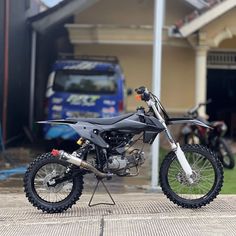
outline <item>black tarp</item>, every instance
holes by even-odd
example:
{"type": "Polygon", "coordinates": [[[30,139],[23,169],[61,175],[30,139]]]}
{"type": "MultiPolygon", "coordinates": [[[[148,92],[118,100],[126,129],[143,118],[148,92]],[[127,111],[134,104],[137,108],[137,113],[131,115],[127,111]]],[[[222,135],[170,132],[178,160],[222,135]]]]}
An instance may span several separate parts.
{"type": "Polygon", "coordinates": [[[2,119],[2,107],[3,99],[2,101],[3,91],[3,85],[4,67],[4,59],[3,61],[4,55],[4,33],[3,35],[4,29],[4,1],[0,1],[0,34],[0,123],[2,119]]]}
{"type": "MultiPolygon", "coordinates": [[[[7,139],[10,139],[18,135],[23,132],[22,127],[28,124],[29,90],[30,68],[30,33],[29,26],[26,22],[26,8],[25,4],[22,4],[22,1],[16,0],[11,0],[10,3],[9,35],[9,68],[8,91],[7,116],[7,139]]],[[[2,32],[0,35],[0,65],[0,78],[1,76],[0,85],[1,90],[0,95],[0,105],[2,108],[3,91],[3,83],[4,45],[3,41],[4,33],[3,35],[4,11],[4,1],[0,1],[0,32],[2,32]]],[[[1,121],[2,119],[2,109],[1,110],[1,121]]]]}

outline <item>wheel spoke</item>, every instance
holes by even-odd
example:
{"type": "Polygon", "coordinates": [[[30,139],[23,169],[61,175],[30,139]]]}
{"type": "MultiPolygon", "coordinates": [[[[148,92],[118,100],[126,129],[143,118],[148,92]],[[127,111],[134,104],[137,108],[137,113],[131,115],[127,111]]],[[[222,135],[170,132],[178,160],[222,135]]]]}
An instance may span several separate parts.
{"type": "Polygon", "coordinates": [[[193,178],[193,182],[191,185],[189,182],[177,159],[177,158],[172,161],[169,167],[168,174],[168,182],[173,192],[178,195],[182,198],[191,200],[198,199],[206,195],[210,190],[214,184],[215,180],[215,174],[214,169],[210,160],[198,153],[193,153],[189,152],[185,154],[186,158],[191,167],[193,171],[192,180],[193,178]]]}
{"type": "Polygon", "coordinates": [[[60,183],[55,186],[48,186],[49,181],[54,177],[57,176],[61,176],[65,173],[66,169],[66,167],[60,164],[56,163],[48,163],[40,168],[36,174],[34,180],[34,187],[40,198],[44,200],[45,201],[52,203],[59,202],[67,198],[72,190],[72,187],[73,183],[68,181],[65,183],[60,183]]]}

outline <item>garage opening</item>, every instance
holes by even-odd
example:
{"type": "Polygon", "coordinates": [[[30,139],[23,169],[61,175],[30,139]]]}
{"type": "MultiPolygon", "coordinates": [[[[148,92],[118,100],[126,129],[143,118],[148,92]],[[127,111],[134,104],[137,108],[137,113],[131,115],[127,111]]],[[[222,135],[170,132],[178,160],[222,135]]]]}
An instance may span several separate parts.
{"type": "Polygon", "coordinates": [[[227,137],[236,139],[236,52],[210,52],[208,56],[207,86],[207,99],[212,99],[212,101],[207,107],[207,113],[210,117],[209,118],[210,121],[217,120],[224,120],[228,127],[227,137]]]}

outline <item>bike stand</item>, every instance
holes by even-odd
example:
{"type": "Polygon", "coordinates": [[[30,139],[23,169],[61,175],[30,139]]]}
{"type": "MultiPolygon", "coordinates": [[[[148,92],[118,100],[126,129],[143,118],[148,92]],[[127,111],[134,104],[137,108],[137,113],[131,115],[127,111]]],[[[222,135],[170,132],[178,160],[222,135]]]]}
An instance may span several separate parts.
{"type": "Polygon", "coordinates": [[[115,202],[106,186],[103,181],[104,180],[98,179],[97,183],[95,187],[92,195],[88,204],[89,207],[91,207],[99,205],[115,205],[115,202]],[[92,201],[97,190],[98,186],[100,182],[102,183],[104,187],[112,202],[113,203],[101,203],[91,204],[92,201]]]}

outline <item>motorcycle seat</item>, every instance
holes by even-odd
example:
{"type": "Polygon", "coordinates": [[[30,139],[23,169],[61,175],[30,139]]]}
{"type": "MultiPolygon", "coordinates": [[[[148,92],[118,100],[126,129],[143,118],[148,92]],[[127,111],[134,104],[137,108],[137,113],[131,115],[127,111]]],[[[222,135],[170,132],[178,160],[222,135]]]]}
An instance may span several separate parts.
{"type": "Polygon", "coordinates": [[[105,125],[111,125],[116,123],[133,115],[133,113],[130,113],[126,114],[114,117],[108,118],[67,118],[66,120],[70,122],[87,122],[92,124],[105,125]]]}

